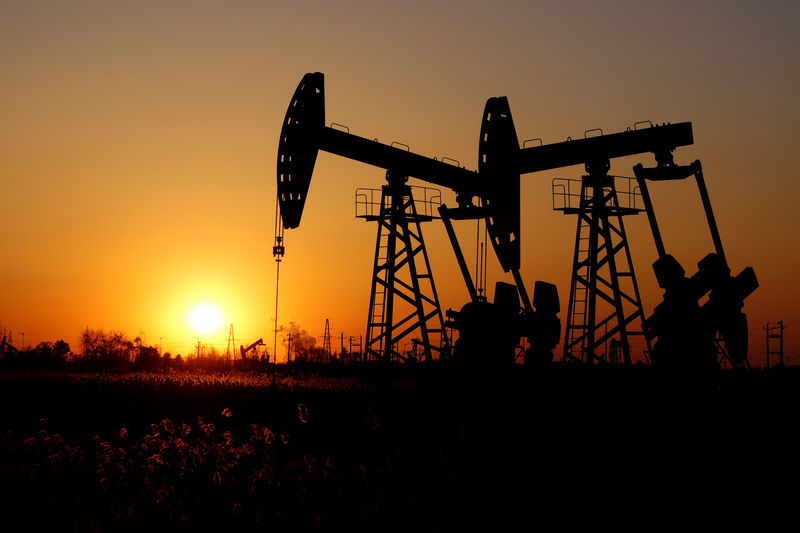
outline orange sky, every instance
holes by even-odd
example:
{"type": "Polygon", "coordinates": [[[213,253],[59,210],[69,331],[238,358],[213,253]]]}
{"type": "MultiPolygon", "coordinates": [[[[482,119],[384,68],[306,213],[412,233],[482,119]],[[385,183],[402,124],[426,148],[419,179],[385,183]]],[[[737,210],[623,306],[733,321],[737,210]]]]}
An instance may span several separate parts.
{"type": "MultiPolygon", "coordinates": [[[[675,151],[679,163],[701,159],[731,269],[754,266],[762,287],[745,302],[751,329],[751,362],[763,361],[765,322],[786,321],[786,353],[800,364],[798,295],[798,172],[792,158],[800,140],[799,6],[793,2],[707,2],[676,7],[662,2],[293,2],[94,2],[0,3],[0,177],[3,260],[0,266],[0,326],[13,330],[15,344],[65,339],[74,346],[83,327],[121,330],[184,355],[197,341],[186,316],[196,303],[214,302],[224,314],[221,330],[202,339],[225,351],[228,324],[233,322],[238,345],[273,336],[275,270],[272,254],[277,138],[289,98],[305,71],[325,72],[327,120],[343,123],[360,136],[407,143],[417,154],[452,157],[476,169],[478,132],[484,103],[491,96],[508,95],[520,140],[537,136],[554,143],[596,127],[614,133],[642,120],[694,123],[695,145],[675,151]]],[[[287,232],[287,252],[281,271],[280,324],[293,321],[319,337],[329,317],[333,336],[364,334],[376,226],[354,218],[353,189],[382,185],[383,171],[326,154],[320,154],[301,228],[287,232]]],[[[575,219],[552,211],[550,182],[553,177],[579,177],[582,167],[523,176],[523,276],[530,285],[539,278],[558,284],[565,321],[575,219]]],[[[661,184],[653,190],[666,245],[688,270],[712,248],[695,188],[690,184],[661,184]]],[[[459,308],[467,297],[441,223],[429,223],[425,233],[443,307],[459,308]]],[[[661,300],[650,266],[656,254],[644,216],[625,220],[647,313],[661,300]]],[[[632,176],[631,166],[650,157],[612,161],[613,173],[632,176]]],[[[489,285],[503,277],[492,263],[489,285]]]]}

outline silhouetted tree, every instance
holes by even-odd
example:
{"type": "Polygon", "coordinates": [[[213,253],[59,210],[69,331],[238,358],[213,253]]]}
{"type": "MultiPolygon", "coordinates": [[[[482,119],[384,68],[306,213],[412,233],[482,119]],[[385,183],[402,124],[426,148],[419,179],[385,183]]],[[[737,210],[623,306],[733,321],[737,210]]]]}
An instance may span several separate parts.
{"type": "Polygon", "coordinates": [[[161,364],[161,359],[159,355],[157,347],[144,345],[141,337],[137,336],[133,341],[136,354],[135,353],[134,368],[141,370],[156,370],[161,364]]]}
{"type": "Polygon", "coordinates": [[[124,366],[131,363],[135,356],[135,345],[123,332],[113,331],[106,333],[101,329],[95,330],[86,328],[82,334],[80,339],[83,356],[90,363],[96,363],[105,369],[124,366]]]}

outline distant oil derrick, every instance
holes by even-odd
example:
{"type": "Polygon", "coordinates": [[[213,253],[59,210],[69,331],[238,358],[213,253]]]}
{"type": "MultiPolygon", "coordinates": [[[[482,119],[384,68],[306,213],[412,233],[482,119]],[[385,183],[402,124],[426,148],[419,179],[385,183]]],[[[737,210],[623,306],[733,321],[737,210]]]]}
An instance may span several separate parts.
{"type": "Polygon", "coordinates": [[[329,319],[326,318],[325,323],[323,339],[323,357],[325,361],[330,361],[332,356],[331,344],[330,327],[329,319]]]}
{"type": "Polygon", "coordinates": [[[259,353],[259,347],[264,346],[263,339],[259,337],[259,339],[247,346],[240,345],[240,357],[242,361],[245,361],[256,358],[257,360],[259,353]]]}

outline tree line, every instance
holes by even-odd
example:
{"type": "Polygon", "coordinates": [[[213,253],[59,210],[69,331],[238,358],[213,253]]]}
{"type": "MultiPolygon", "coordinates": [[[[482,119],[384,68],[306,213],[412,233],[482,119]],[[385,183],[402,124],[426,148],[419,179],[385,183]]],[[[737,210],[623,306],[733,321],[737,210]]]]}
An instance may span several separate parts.
{"type": "MultiPolygon", "coordinates": [[[[68,343],[62,339],[55,342],[43,342],[32,348],[21,350],[4,341],[0,347],[0,368],[41,368],[64,369],[83,371],[150,371],[174,369],[201,370],[223,370],[232,366],[233,361],[228,360],[213,349],[184,357],[179,354],[175,356],[168,352],[161,355],[157,346],[148,345],[140,335],[132,338],[120,331],[87,328],[80,334],[78,350],[73,351],[68,343]]],[[[260,365],[264,365],[268,361],[252,358],[245,360],[240,359],[234,362],[237,369],[253,369],[260,365]]]]}

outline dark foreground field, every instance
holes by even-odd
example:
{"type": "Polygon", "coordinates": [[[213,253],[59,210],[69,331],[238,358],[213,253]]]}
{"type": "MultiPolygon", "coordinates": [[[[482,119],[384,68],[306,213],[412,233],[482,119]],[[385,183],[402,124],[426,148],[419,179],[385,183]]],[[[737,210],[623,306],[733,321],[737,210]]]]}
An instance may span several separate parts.
{"type": "Polygon", "coordinates": [[[553,367],[533,372],[454,374],[451,368],[326,370],[305,368],[264,375],[131,374],[120,376],[18,372],[0,373],[0,530],[74,531],[348,530],[352,531],[490,529],[497,531],[551,528],[635,529],[748,526],[762,530],[779,524],[796,527],[800,444],[796,407],[800,398],[800,368],[774,372],[724,373],[708,384],[662,377],[647,369],[553,367]]]}

